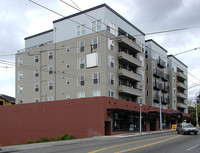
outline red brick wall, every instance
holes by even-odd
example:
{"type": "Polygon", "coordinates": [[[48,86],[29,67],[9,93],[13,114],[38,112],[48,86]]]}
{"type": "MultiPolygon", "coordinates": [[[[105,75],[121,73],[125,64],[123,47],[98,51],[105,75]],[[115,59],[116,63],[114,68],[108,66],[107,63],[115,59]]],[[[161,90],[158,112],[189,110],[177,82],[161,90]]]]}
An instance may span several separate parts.
{"type": "Polygon", "coordinates": [[[103,102],[96,102],[95,99],[90,99],[86,101],[83,99],[79,99],[75,100],[62,101],[50,102],[44,102],[28,104],[23,104],[10,106],[6,106],[0,107],[0,145],[4,146],[6,145],[21,144],[26,143],[30,140],[32,141],[40,139],[42,137],[55,138],[60,136],[64,134],[71,134],[78,138],[85,137],[89,137],[93,136],[104,135],[104,117],[103,102]]]}

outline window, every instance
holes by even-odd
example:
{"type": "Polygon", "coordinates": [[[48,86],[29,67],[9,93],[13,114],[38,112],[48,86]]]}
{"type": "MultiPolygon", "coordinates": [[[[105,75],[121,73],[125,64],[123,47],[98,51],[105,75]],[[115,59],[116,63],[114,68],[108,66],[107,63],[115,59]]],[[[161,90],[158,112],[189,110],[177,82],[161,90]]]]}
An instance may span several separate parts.
{"type": "Polygon", "coordinates": [[[93,95],[94,97],[99,96],[101,96],[101,90],[93,90],[93,95]]]}
{"type": "Polygon", "coordinates": [[[40,99],[36,98],[35,97],[34,102],[39,102],[39,100],[40,99]]]}
{"type": "Polygon", "coordinates": [[[115,58],[114,57],[109,55],[108,58],[108,65],[109,67],[114,68],[115,66],[115,58]]]}
{"type": "Polygon", "coordinates": [[[96,37],[92,39],[92,48],[95,49],[99,48],[100,47],[99,44],[99,39],[100,38],[96,37]]]}
{"type": "Polygon", "coordinates": [[[77,43],[77,51],[78,53],[83,52],[84,52],[84,50],[85,42],[83,41],[81,41],[77,43]]]}
{"type": "Polygon", "coordinates": [[[109,75],[109,84],[111,85],[115,85],[115,75],[111,73],[109,75]]]}
{"type": "Polygon", "coordinates": [[[92,21],[92,30],[93,32],[98,31],[102,30],[101,29],[101,20],[96,20],[98,21],[92,21]]]}
{"type": "Polygon", "coordinates": [[[23,64],[23,59],[24,58],[20,57],[18,59],[18,66],[22,66],[23,64]]]}
{"type": "Polygon", "coordinates": [[[53,53],[54,52],[50,51],[48,53],[48,59],[53,59],[53,53]]]}
{"type": "Polygon", "coordinates": [[[110,97],[114,98],[115,96],[115,95],[114,91],[109,91],[109,97],[110,97]]]}
{"type": "Polygon", "coordinates": [[[66,48],[66,52],[69,52],[70,50],[70,46],[67,46],[66,48]]]}
{"type": "Polygon", "coordinates": [[[35,63],[39,62],[39,55],[35,55],[34,57],[34,61],[35,63]]]}
{"type": "Polygon", "coordinates": [[[68,79],[66,79],[66,84],[69,85],[70,84],[70,80],[68,79]]]}
{"type": "Polygon", "coordinates": [[[23,78],[23,71],[19,71],[18,74],[18,80],[22,80],[23,78]]]}
{"type": "Polygon", "coordinates": [[[77,37],[84,35],[85,35],[85,25],[78,25],[77,28],[77,37]]]}
{"type": "Polygon", "coordinates": [[[85,58],[79,58],[78,61],[78,69],[83,69],[85,66],[85,58]]]}
{"type": "Polygon", "coordinates": [[[100,82],[100,73],[98,71],[97,73],[93,73],[92,76],[93,80],[93,84],[99,84],[100,82]]]}
{"type": "Polygon", "coordinates": [[[48,83],[48,88],[49,90],[53,90],[53,82],[51,81],[49,82],[48,83]]]}
{"type": "Polygon", "coordinates": [[[77,93],[77,98],[84,98],[85,96],[85,91],[81,91],[77,93]]]}
{"type": "Polygon", "coordinates": [[[34,84],[34,92],[38,92],[39,90],[39,84],[34,84]]]}
{"type": "Polygon", "coordinates": [[[150,70],[149,69],[149,66],[147,64],[146,66],[146,71],[150,70]]]}
{"type": "Polygon", "coordinates": [[[114,51],[114,43],[112,39],[108,38],[108,49],[114,51]]]}
{"type": "Polygon", "coordinates": [[[173,91],[175,94],[176,90],[176,87],[173,87],[173,91]]]}
{"type": "Polygon", "coordinates": [[[149,80],[147,76],[146,80],[146,84],[148,84],[149,80]]]}
{"type": "Polygon", "coordinates": [[[117,32],[117,26],[111,22],[108,22],[107,25],[107,31],[108,31],[112,34],[116,36],[118,35],[117,32]]]}
{"type": "Polygon", "coordinates": [[[85,84],[85,76],[83,75],[79,75],[78,78],[78,86],[84,86],[85,84]]]}
{"type": "Polygon", "coordinates": [[[23,94],[23,85],[18,85],[18,94],[23,94]]]}
{"type": "Polygon", "coordinates": [[[66,68],[69,68],[70,67],[70,63],[68,62],[66,62],[66,68]]]}
{"type": "Polygon", "coordinates": [[[146,97],[148,97],[149,94],[147,93],[149,93],[147,89],[146,93],[146,97]]]}
{"type": "Polygon", "coordinates": [[[48,68],[48,72],[49,74],[53,74],[53,66],[49,66],[48,68]]]}
{"type": "Polygon", "coordinates": [[[48,101],[53,101],[53,97],[48,97],[48,101]]]}
{"type": "Polygon", "coordinates": [[[34,77],[38,77],[39,75],[39,70],[34,70],[34,77]]]}

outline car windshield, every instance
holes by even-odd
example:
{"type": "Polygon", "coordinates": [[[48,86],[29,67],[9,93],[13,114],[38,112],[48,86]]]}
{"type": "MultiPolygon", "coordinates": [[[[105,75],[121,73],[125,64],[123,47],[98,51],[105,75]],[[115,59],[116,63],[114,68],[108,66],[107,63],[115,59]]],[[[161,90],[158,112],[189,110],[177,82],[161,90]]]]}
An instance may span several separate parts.
{"type": "Polygon", "coordinates": [[[183,124],[183,128],[193,128],[193,125],[191,124],[183,124]]]}

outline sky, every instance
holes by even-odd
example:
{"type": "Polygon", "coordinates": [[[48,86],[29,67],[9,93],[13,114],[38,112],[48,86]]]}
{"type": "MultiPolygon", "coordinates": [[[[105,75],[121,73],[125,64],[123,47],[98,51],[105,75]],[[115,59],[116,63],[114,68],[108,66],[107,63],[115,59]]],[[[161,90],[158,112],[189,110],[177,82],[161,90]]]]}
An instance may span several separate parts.
{"type": "MultiPolygon", "coordinates": [[[[200,14],[200,0],[150,0],[125,0],[121,1],[117,0],[112,0],[108,1],[102,0],[72,0],[62,0],[71,4],[75,3],[83,10],[105,3],[129,21],[138,28],[145,33],[178,29],[182,28],[186,28],[185,30],[181,30],[150,35],[146,35],[146,39],[152,39],[155,41],[168,51],[168,54],[174,55],[185,51],[192,50],[190,51],[176,56],[177,58],[188,66],[188,99],[194,101],[196,93],[200,91],[200,49],[193,50],[200,47],[200,22],[199,18],[200,14]]],[[[24,38],[36,34],[53,28],[53,21],[62,17],[55,14],[36,5],[28,0],[8,0],[0,2],[0,37],[0,94],[4,94],[15,97],[15,68],[13,63],[15,63],[15,53],[19,50],[24,49],[24,38]]],[[[34,0],[34,1],[51,9],[65,16],[67,16],[78,12],[78,11],[68,6],[59,0],[50,0],[46,1],[42,0],[34,0]]]]}

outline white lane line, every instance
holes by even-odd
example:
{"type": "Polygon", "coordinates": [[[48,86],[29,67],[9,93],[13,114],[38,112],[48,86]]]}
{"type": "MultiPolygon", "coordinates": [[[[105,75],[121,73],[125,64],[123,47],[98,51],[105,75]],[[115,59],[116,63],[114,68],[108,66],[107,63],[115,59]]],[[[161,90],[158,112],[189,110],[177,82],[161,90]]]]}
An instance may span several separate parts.
{"type": "Polygon", "coordinates": [[[199,144],[196,145],[186,150],[188,151],[193,149],[199,146],[199,144]]]}

